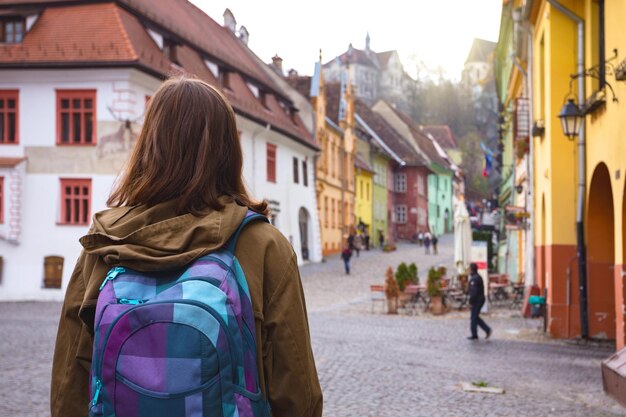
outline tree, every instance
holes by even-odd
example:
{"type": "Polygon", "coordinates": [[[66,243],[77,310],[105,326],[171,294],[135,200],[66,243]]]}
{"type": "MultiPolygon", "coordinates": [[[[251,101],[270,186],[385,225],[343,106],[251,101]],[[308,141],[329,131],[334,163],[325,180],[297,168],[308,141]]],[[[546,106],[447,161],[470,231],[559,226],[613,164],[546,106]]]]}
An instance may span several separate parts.
{"type": "Polygon", "coordinates": [[[490,184],[488,178],[483,177],[483,168],[484,154],[480,146],[481,138],[476,130],[472,130],[459,140],[459,147],[463,155],[462,168],[465,174],[466,186],[466,198],[469,200],[481,200],[484,198],[491,198],[491,193],[490,184]]]}

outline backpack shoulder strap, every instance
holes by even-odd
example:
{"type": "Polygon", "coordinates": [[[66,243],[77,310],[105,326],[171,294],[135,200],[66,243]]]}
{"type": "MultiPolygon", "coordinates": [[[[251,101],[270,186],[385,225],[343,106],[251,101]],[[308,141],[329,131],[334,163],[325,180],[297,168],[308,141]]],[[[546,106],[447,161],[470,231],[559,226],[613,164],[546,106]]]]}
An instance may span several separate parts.
{"type": "Polygon", "coordinates": [[[264,221],[270,223],[267,217],[261,214],[255,212],[251,210],[247,210],[247,212],[244,218],[239,226],[229,239],[225,248],[229,253],[234,255],[235,248],[240,234],[244,227],[252,222],[257,221],[264,221]]]}

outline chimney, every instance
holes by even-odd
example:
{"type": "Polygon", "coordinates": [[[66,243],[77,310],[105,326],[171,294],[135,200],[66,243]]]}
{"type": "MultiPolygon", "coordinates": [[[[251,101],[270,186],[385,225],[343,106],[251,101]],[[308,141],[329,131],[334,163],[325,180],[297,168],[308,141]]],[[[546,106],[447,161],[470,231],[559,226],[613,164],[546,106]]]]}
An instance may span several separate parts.
{"type": "Polygon", "coordinates": [[[288,73],[289,78],[297,78],[299,74],[298,73],[295,69],[290,69],[288,73]]]}
{"type": "Polygon", "coordinates": [[[283,70],[282,66],[283,60],[283,59],[276,54],[274,55],[276,56],[272,57],[272,64],[281,74],[283,70]]]}
{"type": "Polygon", "coordinates": [[[249,37],[249,33],[245,26],[242,25],[239,30],[239,39],[246,45],[248,45],[249,37]]]}
{"type": "Polygon", "coordinates": [[[224,24],[223,26],[229,29],[232,33],[236,33],[236,21],[234,16],[232,12],[227,8],[224,12],[223,16],[224,20],[224,24]]]}

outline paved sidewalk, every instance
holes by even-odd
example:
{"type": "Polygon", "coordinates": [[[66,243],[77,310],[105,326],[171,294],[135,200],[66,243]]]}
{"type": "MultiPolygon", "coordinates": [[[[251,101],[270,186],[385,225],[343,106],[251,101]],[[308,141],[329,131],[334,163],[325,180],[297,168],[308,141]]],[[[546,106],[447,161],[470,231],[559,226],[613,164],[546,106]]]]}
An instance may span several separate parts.
{"type": "MultiPolygon", "coordinates": [[[[540,321],[521,319],[511,310],[495,310],[485,319],[494,329],[493,339],[474,342],[465,339],[469,332],[468,312],[454,312],[437,318],[421,312],[418,316],[393,316],[370,312],[369,284],[382,283],[387,265],[395,267],[401,262],[416,262],[424,278],[430,265],[452,265],[452,238],[446,235],[441,241],[441,255],[427,257],[417,245],[401,244],[396,252],[383,254],[379,251],[361,252],[360,258],[353,258],[352,275],[343,274],[343,264],[337,256],[329,258],[326,263],[306,265],[301,270],[307,301],[312,339],[318,370],[325,397],[325,417],[403,417],[528,416],[609,417],[626,415],[626,411],[601,391],[600,361],[609,356],[613,348],[605,345],[582,346],[577,344],[552,340],[542,334],[540,321]],[[465,382],[485,381],[506,391],[503,395],[464,393],[459,384],[465,382]]],[[[60,307],[60,303],[0,303],[0,417],[49,417],[48,406],[50,365],[60,307]]]]}

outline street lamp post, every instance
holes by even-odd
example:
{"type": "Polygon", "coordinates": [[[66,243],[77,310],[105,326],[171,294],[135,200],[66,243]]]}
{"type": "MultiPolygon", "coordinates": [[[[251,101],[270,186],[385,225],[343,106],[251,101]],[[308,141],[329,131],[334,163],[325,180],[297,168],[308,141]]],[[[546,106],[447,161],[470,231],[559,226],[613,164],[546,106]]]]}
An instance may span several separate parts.
{"type": "MultiPolygon", "coordinates": [[[[586,249],[584,243],[584,231],[582,219],[582,211],[584,195],[584,161],[579,166],[579,174],[581,177],[579,182],[582,186],[579,192],[579,206],[577,226],[577,243],[579,267],[579,289],[581,324],[581,335],[583,339],[588,338],[588,319],[587,304],[586,249]]],[[[569,99],[563,107],[558,117],[560,118],[563,132],[570,140],[574,140],[579,136],[581,127],[584,122],[585,112],[575,103],[574,99],[569,99]]],[[[584,143],[584,139],[581,134],[579,142],[579,152],[584,152],[585,148],[584,143]]],[[[584,154],[578,157],[584,157],[584,154]]]]}
{"type": "Polygon", "coordinates": [[[567,103],[564,106],[558,116],[561,120],[562,128],[564,133],[570,140],[574,140],[579,134],[582,119],[584,118],[583,113],[575,103],[573,99],[568,99],[567,103]]]}

